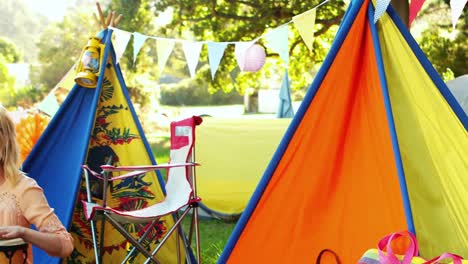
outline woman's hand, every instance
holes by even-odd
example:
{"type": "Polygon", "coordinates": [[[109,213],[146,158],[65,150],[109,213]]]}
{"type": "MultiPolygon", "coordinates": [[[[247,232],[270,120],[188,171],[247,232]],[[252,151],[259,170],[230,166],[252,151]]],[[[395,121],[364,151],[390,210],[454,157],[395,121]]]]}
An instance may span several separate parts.
{"type": "Polygon", "coordinates": [[[0,239],[6,239],[23,238],[25,233],[26,229],[25,227],[17,226],[3,226],[5,227],[0,227],[0,239]]]}

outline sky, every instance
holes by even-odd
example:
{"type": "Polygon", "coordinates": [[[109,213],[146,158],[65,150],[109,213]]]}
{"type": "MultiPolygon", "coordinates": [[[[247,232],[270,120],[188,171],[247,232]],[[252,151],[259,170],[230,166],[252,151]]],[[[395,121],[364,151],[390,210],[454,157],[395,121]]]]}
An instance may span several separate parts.
{"type": "Polygon", "coordinates": [[[61,20],[66,12],[67,8],[75,3],[75,0],[23,0],[30,8],[30,9],[38,12],[42,14],[52,20],[56,21],[61,20]]]}

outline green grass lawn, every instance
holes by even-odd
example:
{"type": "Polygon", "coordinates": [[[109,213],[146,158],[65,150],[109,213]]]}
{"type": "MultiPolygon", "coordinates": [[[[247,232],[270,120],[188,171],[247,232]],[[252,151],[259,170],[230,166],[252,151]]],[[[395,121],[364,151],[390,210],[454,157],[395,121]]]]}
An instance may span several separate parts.
{"type": "MultiPolygon", "coordinates": [[[[236,222],[227,222],[216,219],[200,219],[200,231],[201,249],[202,263],[211,264],[216,263],[229,237],[235,226],[236,222]]],[[[170,139],[169,135],[148,134],[150,135],[146,135],[151,148],[158,163],[166,163],[169,159],[170,139]]],[[[190,225],[191,217],[190,215],[185,218],[182,226],[186,231],[190,230],[190,225]]],[[[195,254],[196,248],[195,250],[194,236],[192,239],[192,247],[195,254]]],[[[164,177],[166,172],[162,171],[163,178],[164,177]]]]}
{"type": "MultiPolygon", "coordinates": [[[[199,223],[200,227],[200,239],[201,249],[202,263],[212,264],[216,263],[221,254],[226,243],[230,235],[234,228],[235,223],[231,222],[225,222],[221,220],[213,219],[200,219],[199,223]]],[[[190,230],[190,226],[191,216],[187,216],[183,223],[183,227],[186,231],[190,230]]],[[[196,255],[195,238],[193,234],[192,241],[192,249],[196,255]]]]}

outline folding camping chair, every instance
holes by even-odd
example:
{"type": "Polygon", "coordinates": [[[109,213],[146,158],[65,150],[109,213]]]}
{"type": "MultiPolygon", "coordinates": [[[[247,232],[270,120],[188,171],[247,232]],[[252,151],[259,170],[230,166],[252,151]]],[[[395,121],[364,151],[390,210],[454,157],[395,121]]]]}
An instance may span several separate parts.
{"type": "MultiPolygon", "coordinates": [[[[169,163],[149,166],[124,166],[116,167],[109,165],[102,165],[102,173],[95,172],[83,165],[87,191],[87,201],[82,201],[86,219],[91,222],[91,229],[96,261],[97,264],[102,263],[104,235],[102,231],[99,243],[97,239],[95,220],[99,215],[104,220],[109,222],[134,246],[122,263],[126,263],[133,253],[141,253],[147,258],[145,263],[153,262],[158,263],[156,255],[168,238],[176,230],[180,231],[178,237],[182,239],[183,244],[186,249],[186,263],[192,263],[190,242],[194,230],[197,256],[197,263],[201,262],[198,217],[198,203],[201,199],[197,196],[195,166],[199,165],[194,161],[195,126],[203,122],[200,117],[194,116],[183,120],[171,123],[171,146],[169,163]],[[125,179],[129,177],[137,177],[147,172],[160,169],[168,169],[168,175],[165,187],[166,195],[163,201],[144,208],[128,211],[124,211],[111,208],[106,205],[106,195],[103,196],[102,204],[92,203],[89,181],[89,173],[103,181],[103,194],[107,193],[108,185],[114,181],[125,179]],[[160,218],[173,213],[176,222],[167,232],[155,249],[150,252],[141,243],[160,218]],[[149,223],[145,232],[139,237],[135,237],[123,227],[127,223],[149,223]],[[192,211],[192,221],[188,240],[183,233],[180,223],[190,211],[192,211]],[[109,172],[122,172],[130,171],[123,175],[112,177],[108,176],[109,172]],[[178,215],[179,209],[183,209],[180,218],[178,215]]],[[[180,264],[180,257],[178,253],[178,261],[180,264]]],[[[102,224],[101,230],[105,229],[102,224]]]]}

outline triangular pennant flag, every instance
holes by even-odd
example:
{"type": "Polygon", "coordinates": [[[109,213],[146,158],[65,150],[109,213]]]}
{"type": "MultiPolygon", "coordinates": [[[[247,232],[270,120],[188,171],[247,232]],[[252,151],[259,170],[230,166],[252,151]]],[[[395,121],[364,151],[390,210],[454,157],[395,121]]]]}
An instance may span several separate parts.
{"type": "Polygon", "coordinates": [[[310,51],[314,50],[313,49],[312,44],[313,44],[314,34],[314,27],[316,16],[316,10],[315,8],[299,15],[293,17],[293,21],[295,26],[298,30],[303,40],[310,51]]]}
{"type": "Polygon", "coordinates": [[[198,64],[201,50],[203,45],[203,42],[195,42],[184,41],[182,44],[183,51],[186,59],[188,68],[190,73],[190,76],[193,78],[195,75],[196,68],[198,64]]]}
{"type": "Polygon", "coordinates": [[[168,59],[170,55],[171,54],[175,44],[175,41],[172,39],[158,39],[157,42],[157,47],[158,65],[161,73],[162,73],[164,69],[168,59]]]}
{"type": "Polygon", "coordinates": [[[455,29],[457,22],[463,11],[463,9],[467,2],[467,0],[451,0],[450,3],[451,10],[452,20],[453,29],[455,29]]]}
{"type": "Polygon", "coordinates": [[[209,42],[207,43],[208,51],[208,56],[212,79],[214,79],[215,74],[218,68],[223,55],[228,43],[224,42],[209,42]]]}
{"type": "Polygon", "coordinates": [[[426,0],[411,0],[410,6],[409,9],[409,27],[410,27],[415,18],[422,7],[425,1],[426,0]]]}
{"type": "Polygon", "coordinates": [[[266,35],[265,38],[267,41],[267,46],[272,49],[279,54],[279,55],[288,66],[289,64],[289,57],[288,36],[288,29],[287,25],[283,25],[273,30],[266,35]]]}
{"type": "Polygon", "coordinates": [[[115,28],[113,28],[114,32],[115,39],[113,41],[116,57],[116,63],[119,63],[120,59],[125,51],[129,41],[132,35],[131,33],[126,31],[115,28]]]}
{"type": "MultiPolygon", "coordinates": [[[[21,108],[17,109],[19,110],[14,111],[10,111],[9,114],[9,115],[15,124],[19,123],[21,120],[22,119],[28,115],[28,111],[21,108]]],[[[1,102],[0,104],[1,106],[1,102]]]]}
{"type": "Polygon", "coordinates": [[[148,36],[142,34],[138,32],[134,32],[133,35],[133,63],[135,63],[137,56],[141,48],[148,37],[148,36]]]}
{"type": "Polygon", "coordinates": [[[294,115],[290,93],[290,89],[288,73],[287,69],[286,68],[283,78],[279,94],[279,106],[277,116],[279,118],[292,118],[294,115]]]}
{"type": "Polygon", "coordinates": [[[49,93],[44,99],[37,107],[37,109],[38,109],[50,116],[53,117],[58,110],[60,106],[59,105],[53,91],[49,93]]]}
{"type": "Polygon", "coordinates": [[[390,0],[376,0],[376,3],[374,17],[374,22],[375,24],[378,20],[383,14],[387,9],[390,3],[390,0]]]}
{"type": "Polygon", "coordinates": [[[242,71],[244,70],[245,58],[245,51],[255,43],[252,41],[249,42],[236,42],[235,45],[235,57],[239,67],[242,71]]]}

